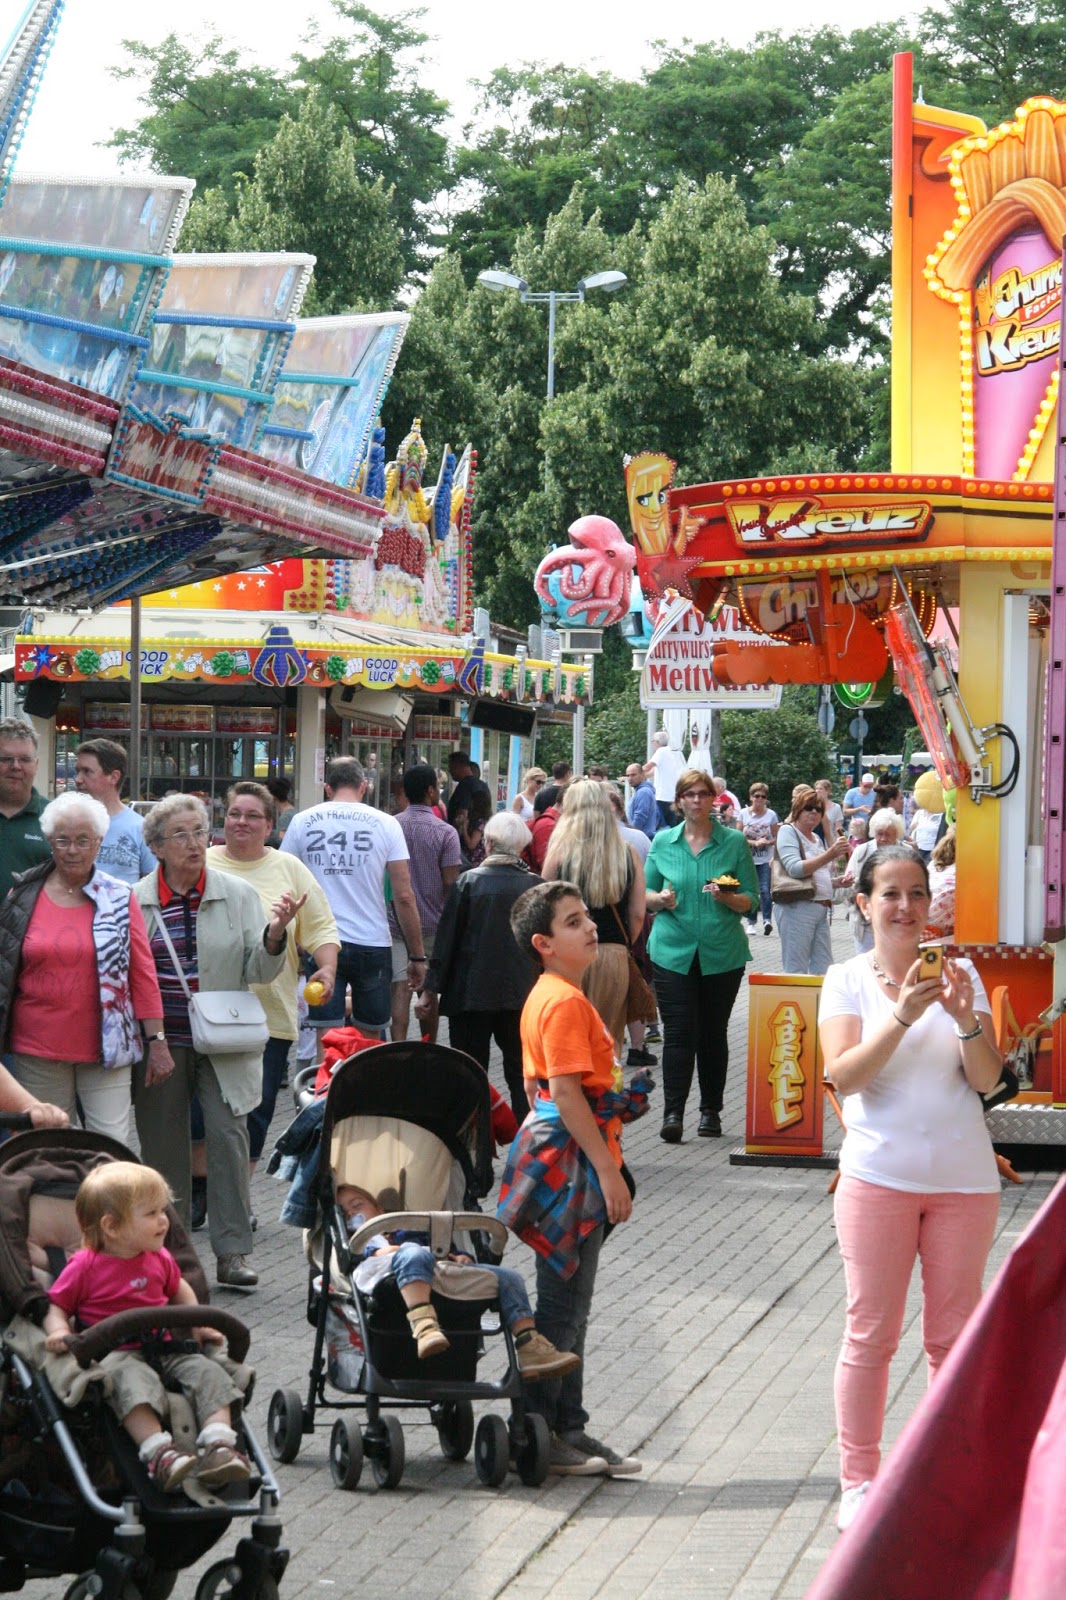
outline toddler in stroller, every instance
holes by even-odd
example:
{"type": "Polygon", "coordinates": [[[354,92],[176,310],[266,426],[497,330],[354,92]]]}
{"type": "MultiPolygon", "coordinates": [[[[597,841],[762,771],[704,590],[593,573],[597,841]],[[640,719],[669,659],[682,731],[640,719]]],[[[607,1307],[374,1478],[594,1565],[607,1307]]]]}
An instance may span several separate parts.
{"type": "MultiPolygon", "coordinates": [[[[420,1360],[441,1354],[451,1348],[430,1296],[439,1259],[473,1267],[474,1256],[452,1248],[443,1258],[434,1254],[427,1233],[402,1230],[373,1236],[366,1245],[354,1279],[357,1289],[367,1294],[389,1272],[400,1290],[420,1360]]],[[[501,1318],[512,1334],[520,1373],[526,1382],[565,1375],[581,1364],[579,1355],[560,1351],[537,1331],[524,1282],[517,1271],[487,1262],[480,1267],[497,1278],[501,1318]]],[[[336,1190],[336,1201],[353,1233],[383,1213],[372,1196],[354,1185],[340,1183],[336,1190]]]]}
{"type": "MultiPolygon", "coordinates": [[[[249,1332],[235,1316],[207,1304],[207,1281],[181,1221],[168,1205],[164,1243],[196,1303],[151,1305],[105,1317],[80,1334],[63,1335],[64,1351],[48,1350],[43,1324],[50,1310],[49,1290],[83,1243],[74,1200],[90,1173],[138,1163],[127,1147],[103,1135],[72,1129],[24,1131],[0,1146],[0,1577],[0,1592],[21,1589],[28,1580],[76,1574],[66,1600],[165,1600],[185,1572],[216,1546],[236,1519],[245,1519],[246,1533],[201,1575],[195,1600],[218,1600],[231,1593],[245,1600],[275,1600],[287,1561],[277,1509],[279,1491],[241,1407],[232,1412],[236,1452],[251,1462],[251,1476],[211,1485],[190,1471],[179,1494],[167,1492],[161,1476],[150,1473],[105,1395],[113,1382],[108,1355],[133,1343],[148,1351],[161,1335],[182,1339],[207,1326],[224,1335],[228,1354],[197,1358],[220,1368],[221,1378],[247,1399],[253,1375],[245,1363],[249,1332]]],[[[197,1426],[185,1395],[169,1391],[154,1401],[169,1411],[168,1425],[177,1453],[196,1458],[197,1426]]],[[[120,1359],[125,1368],[149,1371],[126,1352],[120,1359]]]]}
{"type": "MultiPolygon", "coordinates": [[[[91,1326],[110,1316],[145,1307],[199,1304],[195,1293],[164,1244],[170,1225],[166,1208],[172,1197],[161,1173],[133,1162],[113,1162],[92,1170],[84,1179],[75,1197],[75,1211],[83,1242],[49,1290],[50,1307],[44,1318],[47,1350],[58,1354],[69,1346],[72,1316],[83,1326],[91,1326]]],[[[100,1365],[111,1381],[109,1403],[135,1443],[151,1477],[166,1492],[174,1492],[194,1470],[200,1483],[213,1488],[250,1478],[249,1460],[237,1449],[230,1408],[243,1398],[224,1366],[165,1338],[156,1344],[157,1372],[137,1347],[123,1347],[108,1354],[100,1365]],[[162,1421],[167,1411],[164,1380],[173,1381],[192,1404],[199,1429],[195,1456],[177,1447],[162,1421]]],[[[195,1341],[222,1343],[222,1334],[208,1326],[191,1329],[195,1341]]]]}

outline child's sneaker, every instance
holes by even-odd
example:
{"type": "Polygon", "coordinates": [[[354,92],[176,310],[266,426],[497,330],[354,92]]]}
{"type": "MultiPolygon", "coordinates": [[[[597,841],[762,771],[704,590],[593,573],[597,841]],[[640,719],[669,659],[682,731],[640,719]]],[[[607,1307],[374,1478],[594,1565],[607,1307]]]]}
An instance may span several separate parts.
{"type": "Polygon", "coordinates": [[[653,1023],[646,1028],[645,1037],[646,1044],[662,1044],[663,1040],[662,1032],[658,1023],[653,1023]]]}
{"type": "Polygon", "coordinates": [[[205,1449],[198,1459],[196,1475],[200,1483],[210,1488],[217,1488],[233,1482],[247,1481],[251,1474],[250,1460],[234,1447],[222,1442],[216,1442],[205,1449]]]}
{"type": "Polygon", "coordinates": [[[193,1471],[197,1464],[196,1458],[179,1449],[170,1441],[159,1446],[147,1464],[147,1471],[153,1483],[165,1493],[172,1493],[177,1491],[186,1477],[193,1471]]]}
{"type": "Polygon", "coordinates": [[[561,1475],[605,1475],[607,1471],[607,1462],[600,1456],[591,1454],[579,1448],[556,1433],[552,1433],[550,1437],[549,1458],[549,1473],[561,1475]]]}
{"type": "Polygon", "coordinates": [[[606,1475],[613,1476],[633,1475],[642,1471],[642,1462],[634,1457],[623,1457],[608,1446],[584,1432],[566,1435],[567,1443],[594,1458],[598,1458],[604,1460],[606,1475]]]}
{"type": "Polygon", "coordinates": [[[517,1363],[522,1377],[527,1381],[536,1381],[552,1377],[559,1377],[576,1369],[581,1363],[581,1357],[572,1352],[561,1352],[539,1332],[532,1331],[520,1344],[516,1345],[517,1363]]]}

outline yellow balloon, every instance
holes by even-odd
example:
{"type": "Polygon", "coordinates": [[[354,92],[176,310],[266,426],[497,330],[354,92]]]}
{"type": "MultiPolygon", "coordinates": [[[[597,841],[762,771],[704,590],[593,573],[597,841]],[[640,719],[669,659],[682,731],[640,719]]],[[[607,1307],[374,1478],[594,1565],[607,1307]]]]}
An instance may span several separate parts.
{"type": "Polygon", "coordinates": [[[920,775],[915,784],[914,793],[917,805],[929,813],[942,813],[945,808],[944,795],[942,785],[935,771],[927,770],[920,775]]]}

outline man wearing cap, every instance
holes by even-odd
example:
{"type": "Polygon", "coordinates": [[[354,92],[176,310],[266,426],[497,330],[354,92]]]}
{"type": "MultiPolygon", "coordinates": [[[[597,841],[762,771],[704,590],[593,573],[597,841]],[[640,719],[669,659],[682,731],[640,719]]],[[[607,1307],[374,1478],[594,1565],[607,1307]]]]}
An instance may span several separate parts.
{"type": "Polygon", "coordinates": [[[860,786],[848,789],[843,800],[843,815],[846,823],[850,823],[851,819],[856,816],[864,817],[868,821],[876,803],[873,774],[865,771],[861,778],[860,786]]]}

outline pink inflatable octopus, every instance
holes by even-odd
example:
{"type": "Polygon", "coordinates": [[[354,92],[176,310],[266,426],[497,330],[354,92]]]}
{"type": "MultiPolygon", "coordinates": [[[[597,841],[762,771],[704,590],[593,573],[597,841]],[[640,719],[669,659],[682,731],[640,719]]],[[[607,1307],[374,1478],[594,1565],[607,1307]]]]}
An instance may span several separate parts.
{"type": "Polygon", "coordinates": [[[586,626],[605,627],[619,620],[629,610],[631,578],[636,562],[636,549],[624,539],[618,526],[611,519],[597,515],[590,515],[578,519],[569,528],[570,545],[552,551],[539,564],[534,579],[534,586],[545,612],[557,612],[561,619],[573,619],[583,612],[586,626]]]}

